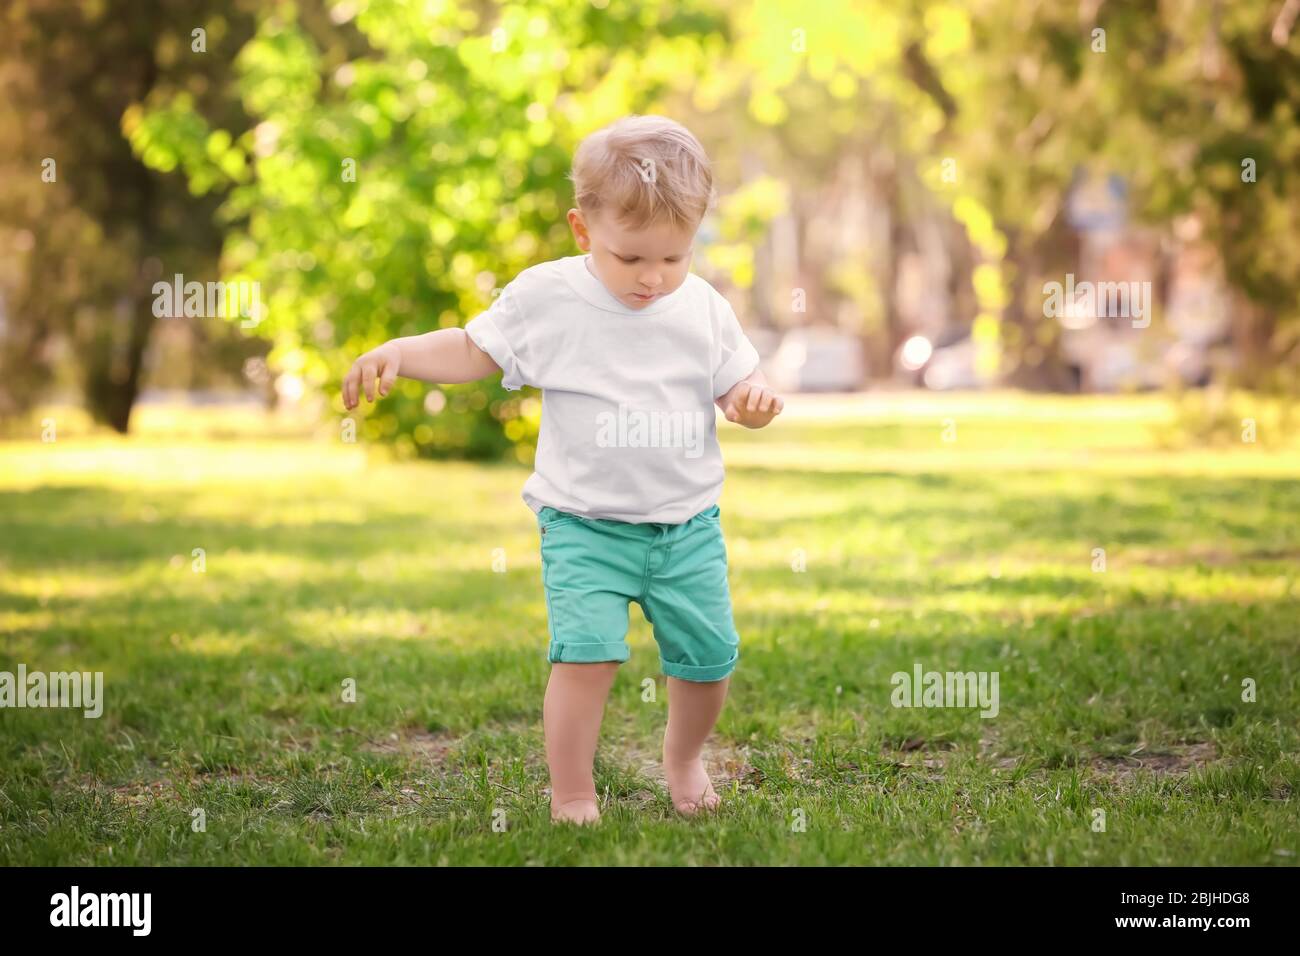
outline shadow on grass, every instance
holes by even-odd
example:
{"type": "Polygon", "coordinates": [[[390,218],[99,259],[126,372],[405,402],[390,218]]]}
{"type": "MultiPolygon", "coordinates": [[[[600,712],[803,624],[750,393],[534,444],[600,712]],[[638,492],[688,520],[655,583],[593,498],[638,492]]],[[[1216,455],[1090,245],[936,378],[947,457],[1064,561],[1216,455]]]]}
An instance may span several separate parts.
{"type": "MultiPolygon", "coordinates": [[[[529,520],[440,509],[417,521],[384,505],[371,507],[365,524],[334,521],[253,525],[186,519],[187,494],[176,489],[121,491],[94,485],[0,492],[0,562],[50,577],[44,596],[0,586],[0,609],[18,615],[6,634],[1,660],[105,669],[122,695],[120,707],[80,734],[139,733],[202,740],[214,724],[236,728],[253,714],[321,731],[358,722],[372,730],[417,722],[432,730],[536,712],[546,675],[546,616],[535,553],[537,532],[529,520]],[[439,549],[481,543],[488,527],[528,554],[526,563],[501,574],[480,570],[437,566],[439,549]],[[215,571],[198,583],[188,569],[190,547],[205,546],[211,563],[228,551],[245,557],[297,559],[301,569],[255,579],[215,571]],[[131,567],[142,583],[85,594],[59,589],[58,573],[79,568],[111,580],[131,567]],[[353,562],[388,555],[396,562],[392,576],[362,578],[353,562]],[[353,678],[368,709],[342,703],[340,686],[353,678]],[[424,556],[416,574],[400,573],[403,558],[424,556]],[[152,507],[153,522],[123,520],[152,507]],[[184,568],[168,571],[173,554],[184,555],[184,568]]],[[[1288,533],[1277,520],[1279,503],[1300,511],[1295,482],[1176,478],[1123,484],[1117,491],[1038,487],[1033,476],[837,474],[782,472],[771,487],[795,486],[814,507],[821,491],[861,502],[824,513],[755,519],[748,512],[726,509],[727,532],[761,542],[779,537],[841,550],[836,562],[797,576],[781,564],[733,562],[734,590],[759,599],[735,606],[743,646],[735,706],[772,713],[774,705],[817,711],[836,686],[865,713],[888,706],[888,676],[922,657],[932,666],[1024,674],[1013,701],[1022,718],[1064,734],[1063,719],[1095,726],[1088,699],[1118,699],[1120,720],[1140,720],[1143,708],[1179,727],[1225,708],[1223,674],[1270,681],[1275,692],[1255,712],[1260,718],[1297,699],[1296,678],[1284,672],[1285,655],[1296,653],[1296,600],[1256,601],[1252,608],[1211,593],[1179,604],[1092,576],[1076,543],[1096,536],[1181,549],[1191,528],[1248,558],[1290,554],[1290,549],[1260,544],[1288,533]],[[1015,570],[976,580],[950,564],[999,555],[1019,529],[1080,561],[1078,574],[1015,570]],[[984,595],[991,607],[913,610],[917,597],[936,601],[984,595]],[[915,530],[876,548],[869,529],[885,522],[915,530]],[[1052,602],[1104,603],[1105,607],[1061,610],[1052,602]]],[[[653,646],[638,615],[633,615],[634,660],[623,669],[663,684],[653,646]]],[[[633,704],[638,682],[626,681],[618,693],[633,704]]],[[[25,722],[27,740],[40,738],[39,726],[25,722]]]]}

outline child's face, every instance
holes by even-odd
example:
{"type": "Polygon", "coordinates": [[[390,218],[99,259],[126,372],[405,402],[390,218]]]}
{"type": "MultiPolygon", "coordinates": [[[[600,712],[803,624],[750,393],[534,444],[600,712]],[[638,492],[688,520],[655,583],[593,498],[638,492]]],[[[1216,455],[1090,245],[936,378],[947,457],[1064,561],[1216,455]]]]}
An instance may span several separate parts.
{"type": "Polygon", "coordinates": [[[635,309],[641,308],[674,291],[684,282],[690,267],[696,228],[675,229],[665,222],[640,229],[629,229],[614,221],[612,216],[597,214],[587,218],[579,209],[570,209],[568,219],[578,245],[585,252],[590,252],[592,270],[608,290],[620,301],[635,309]]]}

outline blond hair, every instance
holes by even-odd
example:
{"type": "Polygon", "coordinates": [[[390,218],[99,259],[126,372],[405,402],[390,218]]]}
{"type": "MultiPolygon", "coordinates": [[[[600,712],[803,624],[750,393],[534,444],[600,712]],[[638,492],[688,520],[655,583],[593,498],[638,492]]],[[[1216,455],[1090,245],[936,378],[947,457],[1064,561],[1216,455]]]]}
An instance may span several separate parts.
{"type": "Polygon", "coordinates": [[[576,205],[587,216],[607,209],[617,221],[628,228],[639,229],[665,220],[675,228],[696,228],[715,199],[710,162],[699,140],[682,125],[663,116],[633,114],[622,118],[584,138],[577,149],[569,178],[573,182],[576,205]]]}

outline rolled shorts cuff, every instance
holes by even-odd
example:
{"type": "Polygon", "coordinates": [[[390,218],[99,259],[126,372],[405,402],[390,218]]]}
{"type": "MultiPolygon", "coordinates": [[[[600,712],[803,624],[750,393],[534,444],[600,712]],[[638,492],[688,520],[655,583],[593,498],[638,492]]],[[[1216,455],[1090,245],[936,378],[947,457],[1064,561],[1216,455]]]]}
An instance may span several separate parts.
{"type": "Polygon", "coordinates": [[[563,643],[552,640],[548,648],[547,659],[549,663],[572,663],[625,662],[630,659],[630,648],[626,642],[598,643],[563,643]]]}
{"type": "Polygon", "coordinates": [[[734,670],[737,665],[739,654],[737,650],[730,660],[724,663],[715,665],[693,665],[679,664],[666,661],[661,658],[661,669],[665,675],[696,682],[714,682],[725,678],[734,670]]]}

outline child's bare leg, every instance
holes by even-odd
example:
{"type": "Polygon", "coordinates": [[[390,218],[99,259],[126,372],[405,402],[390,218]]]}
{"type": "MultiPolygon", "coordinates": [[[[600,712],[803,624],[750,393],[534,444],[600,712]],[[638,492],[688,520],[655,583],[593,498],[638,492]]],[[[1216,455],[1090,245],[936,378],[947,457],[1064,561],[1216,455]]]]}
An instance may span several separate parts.
{"type": "Polygon", "coordinates": [[[552,789],[551,812],[552,820],[569,820],[580,823],[599,820],[599,815],[593,773],[594,760],[605,703],[617,671],[618,662],[594,663],[553,663],[544,700],[544,729],[552,789]]]}
{"type": "Polygon", "coordinates": [[[729,676],[721,680],[710,682],[695,682],[668,676],[669,715],[663,750],[665,776],[674,805],[679,812],[690,816],[702,808],[713,811],[721,801],[714,790],[701,758],[703,744],[713,729],[724,704],[730,680],[729,676]]]}

